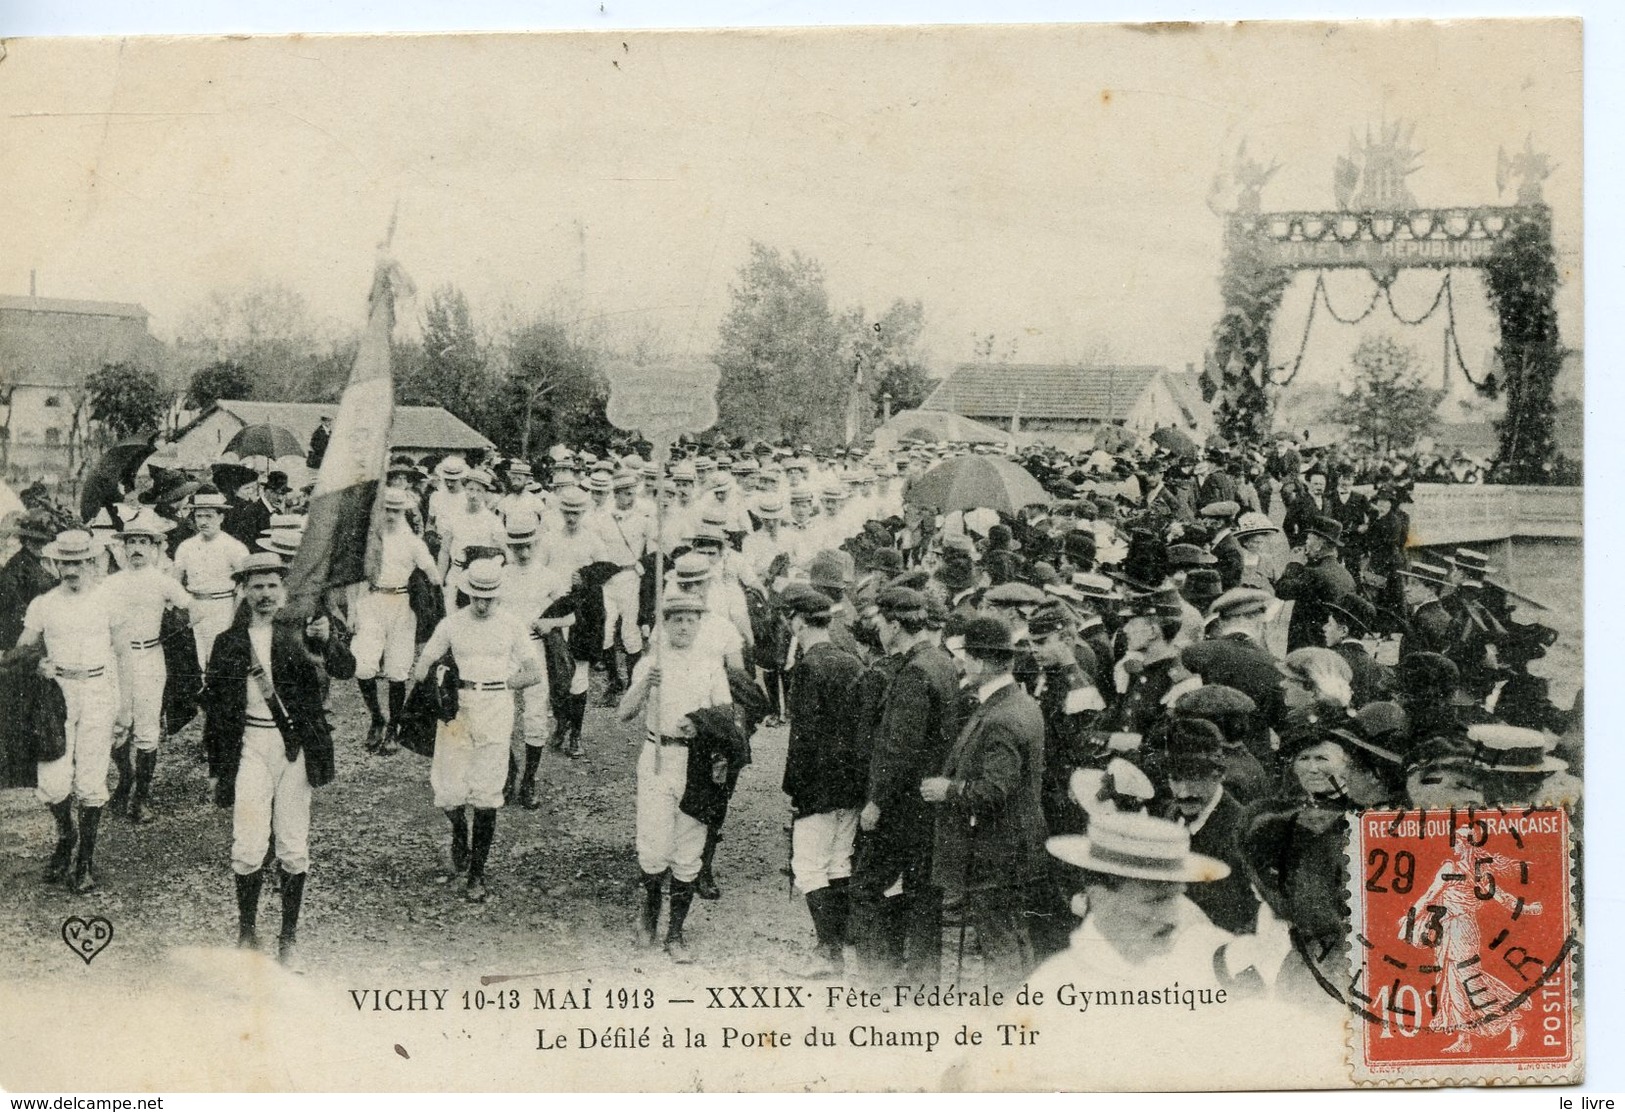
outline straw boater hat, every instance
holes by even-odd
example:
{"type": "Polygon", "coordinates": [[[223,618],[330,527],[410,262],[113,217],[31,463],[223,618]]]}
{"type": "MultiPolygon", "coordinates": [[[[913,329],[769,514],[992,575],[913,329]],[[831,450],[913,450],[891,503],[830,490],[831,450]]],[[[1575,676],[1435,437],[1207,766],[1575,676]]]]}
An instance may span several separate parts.
{"type": "Polygon", "coordinates": [[[491,472],[482,467],[470,468],[463,477],[465,483],[476,483],[488,490],[494,489],[495,480],[491,472]]]}
{"type": "Polygon", "coordinates": [[[459,456],[448,456],[442,460],[436,468],[436,472],[441,479],[457,480],[467,476],[469,468],[465,460],[459,456]]]}
{"type": "Polygon", "coordinates": [[[595,469],[590,475],[586,483],[587,489],[594,493],[609,493],[613,488],[613,483],[609,472],[595,469]]]}
{"type": "Polygon", "coordinates": [[[1539,775],[1567,770],[1568,764],[1550,753],[1551,743],[1540,730],[1495,723],[1485,723],[1468,726],[1468,740],[1474,744],[1474,759],[1492,772],[1518,773],[1539,775]]]}
{"type": "Polygon", "coordinates": [[[414,496],[408,491],[398,488],[386,488],[384,492],[384,509],[395,511],[406,511],[411,508],[415,500],[414,496]]]}
{"type": "Polygon", "coordinates": [[[508,464],[507,471],[510,476],[515,475],[521,476],[528,479],[533,475],[532,467],[529,463],[523,460],[513,460],[508,464]]]}
{"type": "Polygon", "coordinates": [[[471,598],[493,598],[497,596],[502,585],[503,569],[502,563],[495,559],[485,558],[472,561],[464,571],[462,586],[463,592],[471,598]]]}
{"type": "Polygon", "coordinates": [[[148,507],[143,507],[118,529],[118,537],[144,536],[159,540],[174,527],[174,523],[162,517],[148,507]]]}
{"type": "Polygon", "coordinates": [[[52,541],[44,547],[42,555],[46,558],[61,563],[74,563],[90,561],[99,557],[103,550],[90,532],[80,529],[70,529],[58,533],[52,541]]]}
{"type": "Polygon", "coordinates": [[[286,575],[288,568],[281,556],[273,552],[265,551],[251,554],[242,560],[233,571],[233,578],[241,584],[254,574],[264,572],[272,572],[282,576],[286,575]]]}
{"type": "Polygon", "coordinates": [[[1457,550],[1451,560],[1463,575],[1462,587],[1479,588],[1483,586],[1486,575],[1490,572],[1496,570],[1489,562],[1488,556],[1480,551],[1462,548],[1457,550]]]}
{"type": "Polygon", "coordinates": [[[690,552],[679,557],[673,562],[672,570],[677,583],[700,583],[710,578],[712,571],[711,561],[701,555],[690,552]]]}
{"type": "Polygon", "coordinates": [[[764,520],[783,520],[786,511],[782,499],[775,498],[763,502],[754,509],[755,516],[764,520]]]}
{"type": "Polygon", "coordinates": [[[1406,567],[1397,569],[1398,574],[1421,581],[1436,588],[1449,586],[1449,573],[1447,568],[1437,564],[1421,561],[1417,561],[1406,567]]]}
{"type": "Polygon", "coordinates": [[[304,537],[304,528],[273,528],[259,535],[257,539],[261,548],[282,557],[292,558],[297,552],[304,537]]]}
{"type": "Polygon", "coordinates": [[[229,507],[229,501],[225,495],[211,485],[204,485],[194,492],[188,501],[188,509],[193,512],[200,510],[213,510],[223,514],[229,507]]]}
{"type": "Polygon", "coordinates": [[[1282,531],[1265,514],[1255,511],[1250,511],[1241,515],[1232,531],[1232,535],[1238,539],[1254,535],[1278,533],[1282,531]]]}
{"type": "Polygon", "coordinates": [[[583,513],[592,506],[590,495],[578,486],[570,486],[560,491],[556,499],[559,510],[565,513],[583,513]]]}
{"type": "Polygon", "coordinates": [[[1090,871],[1135,879],[1180,883],[1198,883],[1224,880],[1232,870],[1224,862],[1191,851],[1189,830],[1181,823],[1134,812],[1123,813],[1104,809],[1091,817],[1088,836],[1066,835],[1048,838],[1047,850],[1061,861],[1090,871]]]}
{"type": "Polygon", "coordinates": [[[622,471],[614,476],[611,482],[613,491],[634,490],[639,486],[639,476],[630,471],[622,471]]]}
{"type": "Polygon", "coordinates": [[[540,518],[533,510],[519,509],[509,514],[505,527],[507,541],[511,544],[524,544],[534,542],[537,537],[540,525],[540,518]]]}
{"type": "Polygon", "coordinates": [[[662,613],[668,617],[682,613],[701,615],[708,611],[704,599],[697,595],[672,592],[665,595],[661,604],[662,613]]]}

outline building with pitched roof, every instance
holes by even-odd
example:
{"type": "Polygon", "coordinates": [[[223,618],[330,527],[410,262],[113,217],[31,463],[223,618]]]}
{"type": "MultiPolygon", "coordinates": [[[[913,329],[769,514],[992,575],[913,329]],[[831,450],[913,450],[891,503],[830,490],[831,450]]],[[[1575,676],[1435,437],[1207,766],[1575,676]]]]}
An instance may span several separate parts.
{"type": "Polygon", "coordinates": [[[1154,365],[1084,365],[961,363],[933,391],[920,408],[947,411],[1005,429],[1015,425],[1021,433],[1039,440],[1089,436],[1102,425],[1115,425],[1145,436],[1158,427],[1176,427],[1199,438],[1211,430],[1210,407],[1202,401],[1193,368],[1179,373],[1154,365]]]}
{"type": "MultiPolygon", "coordinates": [[[[288,429],[306,449],[322,418],[332,419],[337,414],[338,404],[249,401],[222,399],[201,414],[177,436],[172,467],[202,467],[219,460],[233,436],[245,426],[267,424],[288,429]]],[[[396,405],[394,409],[390,440],[390,451],[418,459],[432,455],[492,449],[493,442],[441,407],[396,405]]]]}
{"type": "Polygon", "coordinates": [[[139,304],[25,296],[0,296],[0,455],[9,466],[27,472],[61,472],[71,466],[74,445],[82,441],[89,421],[83,385],[85,378],[110,363],[127,363],[145,370],[161,370],[165,361],[165,346],[148,332],[149,313],[139,304]]]}

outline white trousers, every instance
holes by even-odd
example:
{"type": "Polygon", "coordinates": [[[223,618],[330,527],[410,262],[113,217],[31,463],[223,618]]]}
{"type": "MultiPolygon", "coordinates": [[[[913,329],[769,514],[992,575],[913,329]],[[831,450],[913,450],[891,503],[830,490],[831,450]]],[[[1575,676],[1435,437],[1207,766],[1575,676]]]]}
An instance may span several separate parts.
{"type": "Polygon", "coordinates": [[[206,599],[193,596],[190,603],[189,611],[201,669],[206,670],[213,643],[219,634],[229,628],[237,605],[235,596],[218,599],[206,599]]]}
{"type": "Polygon", "coordinates": [[[686,785],[688,749],[646,742],[639,757],[636,794],[636,850],[641,870],[647,874],[658,874],[669,868],[675,880],[690,882],[696,878],[701,868],[707,831],[704,824],[680,811],[679,804],[686,785]]]}
{"type": "Polygon", "coordinates": [[[73,795],[86,807],[100,807],[108,801],[107,773],[112,745],[112,731],[117,709],[117,684],[110,670],[95,679],[57,679],[66,703],[66,746],[63,756],[54,761],[37,763],[36,798],[48,805],[58,804],[73,795]]]}
{"type": "Polygon", "coordinates": [[[167,672],[163,651],[160,647],[132,650],[131,656],[133,721],[132,734],[135,749],[139,751],[157,751],[162,735],[162,712],[167,672]]]}
{"type": "Polygon", "coordinates": [[[792,826],[791,868],[797,890],[804,894],[827,887],[830,881],[851,877],[853,850],[858,824],[858,809],[837,809],[802,817],[795,820],[792,826]]]}
{"type": "Polygon", "coordinates": [[[605,610],[604,649],[612,648],[615,643],[616,627],[619,622],[621,647],[629,654],[640,653],[643,647],[642,637],[638,622],[640,591],[640,579],[635,569],[627,569],[618,573],[606,582],[603,588],[605,610]]]}
{"type": "Polygon", "coordinates": [[[357,626],[352,648],[356,663],[355,679],[363,682],[375,679],[381,674],[390,682],[403,682],[408,679],[416,649],[416,620],[407,595],[364,590],[357,602],[357,626]]]}
{"type": "Polygon", "coordinates": [[[514,718],[514,700],[509,690],[491,691],[464,689],[459,691],[459,711],[453,721],[439,724],[429,777],[435,806],[443,810],[469,805],[478,808],[501,808],[514,718]]]}
{"type": "Polygon", "coordinates": [[[239,875],[248,875],[262,868],[268,846],[274,836],[276,855],[286,873],[301,874],[309,869],[309,832],[312,791],[308,779],[303,751],[292,763],[286,759],[283,737],[278,729],[250,726],[245,729],[242,754],[235,783],[235,800],[233,813],[232,868],[239,875]]]}
{"type": "Polygon", "coordinates": [[[550,684],[547,669],[545,665],[546,655],[541,639],[533,636],[533,646],[539,658],[544,662],[540,672],[541,677],[538,683],[516,691],[525,744],[532,747],[544,747],[553,736],[550,696],[550,684]]]}

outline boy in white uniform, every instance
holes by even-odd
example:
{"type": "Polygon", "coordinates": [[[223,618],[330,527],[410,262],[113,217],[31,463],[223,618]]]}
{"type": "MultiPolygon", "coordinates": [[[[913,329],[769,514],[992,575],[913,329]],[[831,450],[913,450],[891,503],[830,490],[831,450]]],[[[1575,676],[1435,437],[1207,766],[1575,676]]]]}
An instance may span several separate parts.
{"type": "Polygon", "coordinates": [[[693,900],[707,838],[707,826],[679,809],[687,785],[688,743],[695,731],[687,716],[700,708],[730,704],[732,696],[720,657],[695,642],[706,606],[697,596],[673,592],[662,601],[665,642],[640,660],[617,713],[622,721],[631,721],[642,712],[647,735],[638,763],[636,798],[636,846],[646,899],[639,926],[640,943],[652,946],[660,912],[662,879],[669,870],[671,876],[668,925],[665,947],[676,963],[691,962],[682,929],[693,900]]]}
{"type": "Polygon", "coordinates": [[[539,682],[544,670],[524,623],[499,609],[496,600],[503,583],[503,567],[495,558],[471,561],[464,574],[462,590],[470,599],[469,607],[449,613],[426,644],[414,672],[415,681],[424,682],[433,666],[449,651],[459,672],[458,711],[453,721],[439,723],[429,779],[436,807],[444,811],[453,829],[452,858],[455,871],[467,870],[467,897],[472,903],[486,900],[485,867],[494,837],[497,810],[502,807],[515,708],[512,692],[539,682]],[[463,807],[473,808],[472,843],[463,807]]]}
{"type": "Polygon", "coordinates": [[[42,555],[55,563],[61,580],[56,587],[32,600],[25,614],[23,632],[14,650],[28,650],[43,643],[45,655],[39,669],[57,680],[65,700],[64,751],[59,758],[37,763],[37,798],[51,809],[59,837],[44,879],[55,883],[67,878],[74,847],[73,798],[79,799],[78,859],[72,875],[72,891],[82,895],[98,888],[92,866],[102,806],[108,802],[107,773],[114,729],[128,729],[132,715],[127,693],[132,689],[128,640],[115,624],[119,616],[105,593],[92,584],[91,567],[103,554],[88,532],[68,529],[43,549],[42,555]]]}
{"type": "Polygon", "coordinates": [[[203,486],[191,497],[190,506],[197,534],[180,543],[173,561],[174,573],[193,599],[190,608],[200,667],[206,668],[215,638],[230,626],[236,609],[236,585],[232,576],[250,552],[239,540],[221,531],[227,504],[227,498],[212,486],[203,486]]]}
{"type": "Polygon", "coordinates": [[[611,654],[605,663],[609,681],[605,694],[605,705],[616,705],[625,688],[619,667],[613,656],[618,634],[619,646],[626,656],[626,674],[629,679],[643,649],[642,634],[638,623],[642,561],[652,539],[655,523],[636,505],[637,475],[623,471],[612,479],[614,506],[602,512],[599,523],[608,559],[621,570],[604,585],[605,618],[604,647],[611,654]]]}
{"type": "Polygon", "coordinates": [[[157,566],[163,547],[165,534],[174,526],[145,507],[120,530],[127,566],[107,578],[103,589],[110,602],[121,609],[119,621],[131,655],[131,690],[127,698],[132,710],[132,726],[128,737],[115,737],[114,758],[119,767],[120,780],[112,799],[115,812],[121,810],[123,800],[129,796],[128,817],[137,826],[151,821],[150,796],[162,733],[162,718],[167,671],[159,632],[166,607],[189,610],[192,598],[179,582],[157,566]],[[134,742],[133,798],[126,780],[131,762],[129,740],[134,742]]]}
{"type": "Polygon", "coordinates": [[[376,577],[363,589],[356,606],[356,632],[352,649],[356,664],[356,680],[371,718],[366,744],[367,751],[389,756],[397,750],[395,735],[405,703],[406,686],[416,647],[417,622],[408,597],[408,582],[414,570],[422,570],[434,581],[439,571],[424,541],[411,530],[407,517],[415,497],[405,489],[389,488],[384,491],[385,509],[380,562],[376,577]],[[386,681],[389,717],[386,725],[375,681],[381,673],[386,681]]]}

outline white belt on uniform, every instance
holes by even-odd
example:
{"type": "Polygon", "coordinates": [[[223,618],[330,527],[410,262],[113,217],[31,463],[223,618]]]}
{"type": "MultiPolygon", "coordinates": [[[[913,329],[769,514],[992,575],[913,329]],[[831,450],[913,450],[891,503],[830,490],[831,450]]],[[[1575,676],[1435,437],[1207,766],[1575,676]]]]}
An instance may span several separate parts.
{"type": "Polygon", "coordinates": [[[129,648],[133,651],[143,651],[156,648],[160,646],[161,642],[160,638],[155,637],[147,640],[132,640],[129,648]]]}
{"type": "Polygon", "coordinates": [[[507,681],[482,681],[460,680],[458,685],[461,690],[498,691],[507,690],[507,681]]]}
{"type": "Polygon", "coordinates": [[[218,600],[232,598],[235,596],[235,589],[227,589],[222,591],[206,592],[194,591],[189,589],[188,593],[193,597],[200,600],[218,600]]]}
{"type": "Polygon", "coordinates": [[[274,719],[251,714],[247,714],[245,718],[245,727],[252,728],[278,730],[280,729],[274,719]]]}
{"type": "Polygon", "coordinates": [[[370,586],[370,592],[376,594],[397,595],[406,594],[408,590],[407,586],[403,585],[398,587],[385,587],[374,584],[370,586]]]}
{"type": "Polygon", "coordinates": [[[55,670],[57,679],[80,680],[88,680],[102,677],[105,672],[105,666],[96,666],[89,668],[70,668],[56,665],[55,670]]]}

